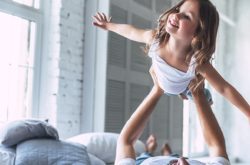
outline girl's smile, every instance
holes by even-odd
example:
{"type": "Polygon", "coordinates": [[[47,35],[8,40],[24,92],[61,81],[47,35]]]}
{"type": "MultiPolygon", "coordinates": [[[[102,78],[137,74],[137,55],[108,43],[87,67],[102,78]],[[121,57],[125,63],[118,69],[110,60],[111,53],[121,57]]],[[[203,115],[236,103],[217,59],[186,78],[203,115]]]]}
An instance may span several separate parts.
{"type": "Polygon", "coordinates": [[[175,19],[169,19],[169,24],[175,28],[179,28],[178,21],[175,19]]]}

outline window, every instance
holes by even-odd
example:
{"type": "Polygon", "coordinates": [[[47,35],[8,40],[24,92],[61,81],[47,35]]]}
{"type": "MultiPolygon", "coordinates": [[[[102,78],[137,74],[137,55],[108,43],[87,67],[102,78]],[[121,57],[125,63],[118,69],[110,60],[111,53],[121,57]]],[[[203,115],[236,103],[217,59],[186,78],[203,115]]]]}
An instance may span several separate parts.
{"type": "Polygon", "coordinates": [[[39,8],[40,6],[40,0],[12,0],[15,2],[25,5],[36,8],[39,8]]]}
{"type": "Polygon", "coordinates": [[[40,10],[34,9],[35,5],[38,8],[37,1],[26,0],[26,1],[14,0],[17,2],[12,2],[8,1],[4,2],[0,2],[0,21],[2,22],[0,30],[0,46],[1,44],[0,52],[1,56],[0,65],[0,73],[1,79],[0,92],[0,109],[1,113],[0,118],[0,124],[1,124],[7,121],[25,117],[32,117],[33,111],[37,110],[34,104],[38,98],[37,96],[38,86],[37,78],[39,75],[39,64],[40,54],[38,50],[40,46],[41,38],[40,39],[42,16],[40,10]],[[27,7],[18,3],[21,3],[32,7],[27,7]]]}

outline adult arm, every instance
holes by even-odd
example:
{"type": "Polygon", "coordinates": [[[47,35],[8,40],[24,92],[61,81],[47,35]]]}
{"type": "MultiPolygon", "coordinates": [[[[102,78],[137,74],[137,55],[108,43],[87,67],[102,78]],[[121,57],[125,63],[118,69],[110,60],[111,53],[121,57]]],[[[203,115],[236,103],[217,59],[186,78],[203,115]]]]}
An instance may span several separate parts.
{"type": "Polygon", "coordinates": [[[250,122],[250,106],[248,103],[236,89],[230,84],[222,78],[222,77],[215,69],[210,63],[207,63],[198,68],[198,71],[216,90],[218,92],[231,102],[234,105],[244,113],[247,117],[250,122]]]}
{"type": "Polygon", "coordinates": [[[203,87],[199,86],[201,87],[198,87],[197,91],[193,92],[192,93],[200,123],[204,137],[209,149],[210,156],[219,156],[228,159],[225,142],[224,136],[216,118],[208,102],[207,101],[205,96],[203,87]]]}
{"type": "Polygon", "coordinates": [[[123,128],[118,139],[117,146],[116,155],[116,159],[115,164],[117,165],[120,160],[126,158],[131,158],[135,159],[135,152],[133,146],[136,140],[139,138],[143,131],[147,122],[157,103],[161,96],[162,96],[163,92],[158,85],[155,80],[155,76],[152,70],[150,72],[152,77],[153,77],[154,82],[154,86],[150,92],[139,106],[132,115],[123,128]]]}
{"type": "Polygon", "coordinates": [[[154,34],[154,30],[148,30],[140,29],[128,24],[122,24],[112,23],[111,20],[111,16],[109,19],[104,13],[100,13],[98,12],[97,14],[93,16],[94,21],[93,24],[98,27],[102,28],[102,29],[114,32],[124,37],[133,41],[149,44],[152,42],[154,34]]]}

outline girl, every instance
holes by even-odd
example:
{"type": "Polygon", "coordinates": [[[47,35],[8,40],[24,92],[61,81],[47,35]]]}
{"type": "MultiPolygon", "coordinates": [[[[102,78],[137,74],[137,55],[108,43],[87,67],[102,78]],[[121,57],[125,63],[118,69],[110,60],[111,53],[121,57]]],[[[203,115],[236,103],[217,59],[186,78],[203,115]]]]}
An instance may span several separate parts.
{"type": "Polygon", "coordinates": [[[225,97],[245,114],[250,122],[250,106],[237,90],[226,81],[220,75],[211,64],[212,55],[215,51],[216,39],[219,21],[219,16],[217,11],[213,4],[208,0],[183,0],[175,6],[161,15],[158,20],[158,25],[156,29],[149,30],[139,29],[127,24],[120,24],[112,23],[110,18],[108,19],[104,13],[98,13],[93,17],[94,21],[93,24],[100,28],[114,32],[131,40],[139,42],[146,43],[147,47],[149,48],[148,53],[152,60],[152,66],[159,82],[160,87],[164,90],[165,93],[174,94],[180,94],[184,99],[188,92],[187,87],[192,79],[197,79],[196,83],[192,84],[191,89],[194,91],[205,78],[215,90],[225,97]],[[203,77],[203,80],[198,79],[199,75],[203,77]]]}

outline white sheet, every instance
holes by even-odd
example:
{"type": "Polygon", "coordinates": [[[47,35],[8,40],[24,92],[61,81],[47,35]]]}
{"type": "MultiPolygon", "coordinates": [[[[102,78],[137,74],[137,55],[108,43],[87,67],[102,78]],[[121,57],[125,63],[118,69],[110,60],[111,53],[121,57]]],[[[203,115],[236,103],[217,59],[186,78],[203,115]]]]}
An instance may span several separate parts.
{"type": "Polygon", "coordinates": [[[5,148],[1,146],[0,147],[0,162],[1,162],[0,164],[3,165],[14,165],[15,159],[15,150],[10,148],[5,148]]]}

